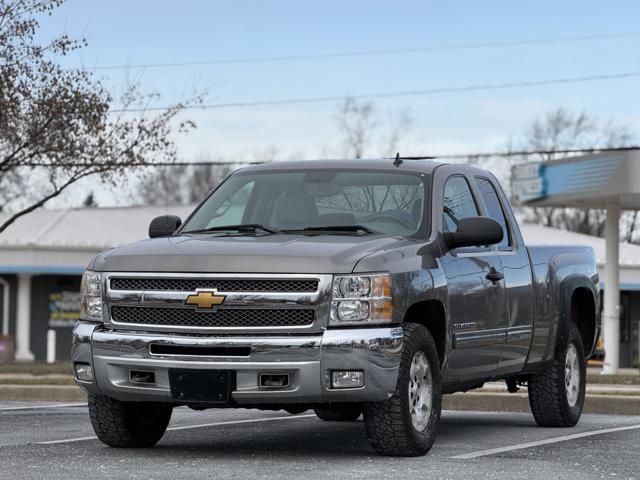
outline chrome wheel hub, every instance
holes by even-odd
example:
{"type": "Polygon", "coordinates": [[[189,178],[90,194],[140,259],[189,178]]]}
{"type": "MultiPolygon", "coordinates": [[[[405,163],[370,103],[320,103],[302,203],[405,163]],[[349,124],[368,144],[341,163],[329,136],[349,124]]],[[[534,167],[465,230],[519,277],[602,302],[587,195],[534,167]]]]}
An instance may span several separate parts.
{"type": "Polygon", "coordinates": [[[570,343],[567,348],[565,360],[565,389],[568,403],[571,408],[576,405],[578,399],[581,383],[581,376],[578,352],[574,344],[570,343]]]}
{"type": "Polygon", "coordinates": [[[409,405],[412,423],[415,429],[419,431],[423,431],[427,428],[432,408],[432,376],[429,364],[426,356],[424,352],[416,352],[413,357],[410,368],[410,378],[408,391],[409,401],[409,405]]]}

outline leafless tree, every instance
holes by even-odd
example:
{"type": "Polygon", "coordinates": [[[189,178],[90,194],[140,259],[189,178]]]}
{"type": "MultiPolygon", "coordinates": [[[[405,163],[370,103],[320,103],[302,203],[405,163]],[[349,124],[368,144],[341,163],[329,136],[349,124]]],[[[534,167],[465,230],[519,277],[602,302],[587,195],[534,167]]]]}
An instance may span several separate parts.
{"type": "Polygon", "coordinates": [[[373,101],[359,101],[351,97],[346,97],[338,106],[334,117],[342,137],[343,154],[347,157],[360,159],[368,155],[377,156],[390,156],[395,155],[408,131],[413,127],[413,119],[407,110],[401,110],[389,112],[386,117],[380,113],[373,101]]]}
{"type": "MultiPolygon", "coordinates": [[[[39,35],[40,19],[54,13],[64,0],[0,0],[0,203],[7,214],[0,223],[0,233],[20,217],[40,207],[86,176],[96,176],[106,183],[116,184],[131,167],[150,164],[156,161],[172,162],[176,154],[172,134],[190,129],[193,125],[190,121],[178,122],[176,118],[185,105],[178,103],[156,114],[146,112],[130,113],[132,109],[148,106],[157,96],[143,94],[135,84],[127,87],[118,104],[102,83],[85,70],[65,69],[59,63],[60,58],[85,45],[85,40],[75,40],[64,34],[44,44],[39,35]]],[[[196,95],[191,101],[201,101],[196,95]]]]}
{"type": "Polygon", "coordinates": [[[370,140],[373,130],[377,127],[378,123],[373,102],[360,102],[348,96],[339,106],[335,118],[341,133],[344,137],[343,141],[345,150],[354,158],[358,159],[362,158],[370,140]]]}
{"type": "Polygon", "coordinates": [[[89,192],[83,201],[82,204],[83,207],[92,208],[94,208],[98,206],[98,205],[93,192],[89,192]]]}
{"type": "MultiPolygon", "coordinates": [[[[342,136],[343,155],[348,158],[362,159],[369,154],[376,157],[384,156],[391,157],[398,151],[403,138],[412,127],[413,119],[406,110],[400,110],[388,113],[386,119],[381,115],[373,101],[360,101],[351,97],[347,97],[338,106],[335,116],[336,122],[342,136]]],[[[368,210],[373,211],[383,208],[391,192],[388,187],[381,198],[376,198],[376,189],[372,186],[362,186],[362,195],[368,210]]],[[[350,201],[354,202],[357,197],[352,197],[350,201]]],[[[413,191],[414,196],[418,193],[413,191]]]]}
{"type": "Polygon", "coordinates": [[[211,165],[173,166],[153,169],[143,176],[139,185],[136,199],[145,204],[162,205],[184,205],[199,202],[213,189],[219,185],[238,165],[229,161],[229,165],[211,165]]]}
{"type": "Polygon", "coordinates": [[[133,195],[134,201],[156,205],[182,205],[196,203],[202,200],[211,190],[215,188],[231,173],[244,164],[252,162],[273,162],[280,152],[276,146],[271,146],[265,150],[254,154],[248,159],[241,159],[220,157],[214,158],[202,154],[194,159],[194,165],[179,165],[160,168],[153,168],[144,173],[133,195]],[[201,165],[206,162],[213,163],[210,165],[201,165]]]}

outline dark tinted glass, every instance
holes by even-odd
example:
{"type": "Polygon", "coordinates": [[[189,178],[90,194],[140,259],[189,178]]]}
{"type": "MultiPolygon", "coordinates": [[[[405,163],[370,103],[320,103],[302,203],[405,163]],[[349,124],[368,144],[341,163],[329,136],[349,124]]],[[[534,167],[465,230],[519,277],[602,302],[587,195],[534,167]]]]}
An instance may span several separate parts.
{"type": "Polygon", "coordinates": [[[444,189],[443,210],[443,230],[453,232],[457,231],[457,225],[460,219],[479,215],[477,208],[468,184],[465,178],[461,176],[453,176],[446,181],[444,189]]]}
{"type": "Polygon", "coordinates": [[[496,191],[492,184],[487,179],[481,178],[476,178],[476,183],[480,192],[481,197],[489,216],[498,222],[502,226],[504,235],[502,240],[498,246],[503,247],[509,246],[511,244],[508,225],[507,221],[496,191]]]}

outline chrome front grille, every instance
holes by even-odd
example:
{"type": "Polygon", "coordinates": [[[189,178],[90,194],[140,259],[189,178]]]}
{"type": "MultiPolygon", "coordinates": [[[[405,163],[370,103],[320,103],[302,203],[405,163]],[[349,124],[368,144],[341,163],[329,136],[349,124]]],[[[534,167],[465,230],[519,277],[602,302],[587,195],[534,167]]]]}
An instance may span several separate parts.
{"type": "Polygon", "coordinates": [[[264,333],[277,332],[285,333],[320,332],[327,325],[330,306],[332,275],[326,274],[313,275],[297,274],[210,274],[188,273],[113,273],[105,273],[105,300],[110,314],[108,321],[112,328],[151,331],[221,333],[233,331],[238,332],[264,333]],[[194,305],[192,298],[204,292],[223,298],[222,303],[209,306],[194,305]]]}
{"type": "Polygon", "coordinates": [[[155,278],[126,278],[118,277],[111,279],[110,286],[112,290],[179,291],[193,291],[197,289],[215,289],[221,292],[315,292],[318,288],[318,280],[308,279],[209,279],[205,278],[195,279],[155,278]]]}
{"type": "Polygon", "coordinates": [[[313,324],[315,313],[314,309],[222,309],[215,312],[202,312],[189,309],[175,308],[130,307],[115,306],[110,309],[113,320],[120,323],[148,325],[204,327],[235,327],[244,328],[293,327],[307,326],[313,324]]]}

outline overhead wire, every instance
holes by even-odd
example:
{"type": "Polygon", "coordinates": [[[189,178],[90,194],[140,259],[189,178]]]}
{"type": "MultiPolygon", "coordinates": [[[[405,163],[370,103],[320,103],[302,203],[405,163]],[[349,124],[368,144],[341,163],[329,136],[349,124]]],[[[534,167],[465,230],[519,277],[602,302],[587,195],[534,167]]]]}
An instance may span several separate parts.
{"type": "MultiPolygon", "coordinates": [[[[611,152],[626,152],[636,150],[640,151],[640,145],[635,146],[617,147],[602,147],[571,149],[535,150],[499,151],[489,152],[475,152],[421,156],[397,156],[403,160],[459,159],[468,158],[507,157],[522,157],[538,155],[554,155],[589,154],[611,152]]],[[[123,166],[128,167],[165,167],[188,166],[213,166],[236,165],[257,165],[275,162],[271,160],[246,161],[238,160],[236,161],[202,161],[188,162],[184,161],[172,162],[135,162],[123,166]]],[[[79,167],[83,166],[90,167],[92,163],[84,163],[62,162],[58,163],[42,162],[28,162],[17,166],[24,167],[41,167],[60,168],[79,167]]],[[[301,157],[300,162],[319,160],[332,160],[317,158],[313,159],[301,157]]],[[[380,157],[393,161],[395,157],[380,157]]],[[[99,162],[94,165],[104,165],[99,162]]],[[[333,160],[344,160],[337,158],[333,160]]],[[[368,160],[362,158],[363,162],[368,160]]]]}
{"type": "Polygon", "coordinates": [[[164,62],[114,65],[75,68],[71,69],[93,71],[177,67],[212,65],[240,64],[278,62],[324,59],[392,55],[473,49],[481,49],[501,47],[572,42],[605,39],[640,37],[640,32],[622,32],[624,33],[598,34],[551,37],[532,39],[475,43],[448,44],[419,47],[413,47],[390,49],[375,49],[354,51],[298,54],[257,57],[224,58],[181,62],[164,62]]]}
{"type": "MultiPolygon", "coordinates": [[[[565,84],[612,80],[639,77],[640,71],[631,71],[613,74],[599,74],[576,77],[565,77],[526,81],[519,81],[490,84],[480,84],[455,87],[443,87],[427,89],[339,95],[298,97],[279,99],[267,99],[248,101],[241,101],[205,104],[195,104],[182,106],[181,110],[202,110],[232,108],[240,108],[266,106],[276,106],[333,102],[340,101],[346,98],[359,99],[377,99],[418,96],[427,96],[440,94],[495,90],[537,86],[565,84]]],[[[138,113],[167,110],[170,106],[148,106],[148,107],[117,109],[109,110],[109,113],[138,113]]]]}

